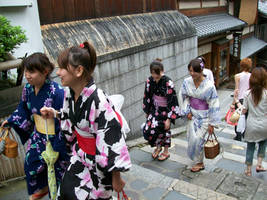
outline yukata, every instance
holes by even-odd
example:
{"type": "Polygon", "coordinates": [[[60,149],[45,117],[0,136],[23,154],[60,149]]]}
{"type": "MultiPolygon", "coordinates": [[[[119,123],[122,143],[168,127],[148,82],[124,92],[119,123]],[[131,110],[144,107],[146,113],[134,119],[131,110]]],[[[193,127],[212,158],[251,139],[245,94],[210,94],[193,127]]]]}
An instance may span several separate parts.
{"type": "MultiPolygon", "coordinates": [[[[46,148],[46,133],[42,133],[38,131],[35,125],[34,118],[33,119],[34,114],[38,114],[40,117],[40,109],[45,106],[48,107],[52,107],[57,110],[61,109],[63,105],[64,91],[57,83],[50,80],[51,79],[46,79],[44,84],[36,96],[35,94],[34,87],[27,83],[23,89],[20,102],[17,108],[8,119],[8,124],[17,132],[23,145],[27,142],[27,146],[24,167],[27,182],[28,194],[31,195],[35,193],[39,190],[47,186],[48,186],[48,181],[47,166],[41,154],[46,148]]],[[[65,140],[60,129],[59,121],[55,118],[55,126],[54,135],[50,135],[48,136],[54,150],[55,151],[59,152],[59,157],[54,166],[55,170],[57,185],[58,187],[59,185],[67,165],[69,158],[67,154],[65,140]]]]}
{"type": "Polygon", "coordinates": [[[67,169],[58,193],[58,199],[62,200],[111,199],[113,190],[112,185],[112,171],[126,171],[131,167],[131,163],[127,147],[121,131],[121,127],[116,114],[112,103],[101,89],[97,88],[92,79],[82,91],[75,103],[73,89],[66,89],[64,103],[61,113],[61,127],[65,136],[67,141],[67,145],[71,155],[70,164],[67,169]]]}
{"type": "Polygon", "coordinates": [[[158,82],[154,81],[152,76],[148,78],[146,82],[145,87],[143,102],[143,110],[147,115],[147,119],[143,131],[144,138],[148,141],[151,147],[157,146],[164,147],[170,147],[171,143],[171,133],[170,129],[165,131],[165,122],[168,118],[174,124],[176,118],[178,118],[178,102],[175,89],[174,90],[174,85],[171,79],[164,74],[158,82]]]}
{"type": "Polygon", "coordinates": [[[187,153],[190,159],[198,163],[202,163],[204,158],[204,150],[205,135],[208,134],[208,125],[217,126],[220,122],[219,109],[219,100],[217,94],[216,89],[214,85],[211,81],[206,78],[201,82],[198,88],[196,88],[191,76],[184,80],[179,93],[179,97],[180,113],[182,116],[186,116],[190,113],[192,113],[192,120],[189,120],[187,127],[187,134],[188,146],[187,153]]]}

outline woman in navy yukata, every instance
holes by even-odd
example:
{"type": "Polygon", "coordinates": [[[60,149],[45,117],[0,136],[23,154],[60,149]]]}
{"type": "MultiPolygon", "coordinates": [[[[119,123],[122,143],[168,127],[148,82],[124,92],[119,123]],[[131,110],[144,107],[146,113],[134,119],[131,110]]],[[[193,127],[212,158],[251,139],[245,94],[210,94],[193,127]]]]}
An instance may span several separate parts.
{"type": "Polygon", "coordinates": [[[56,74],[61,78],[62,86],[68,86],[65,91],[65,95],[63,109],[59,112],[49,108],[42,108],[42,112],[43,116],[50,118],[56,115],[60,118],[62,130],[67,140],[68,148],[71,154],[71,159],[58,193],[58,199],[63,200],[72,200],[99,199],[103,200],[112,198],[112,189],[119,193],[123,189],[125,182],[121,179],[120,172],[128,170],[131,166],[130,159],[126,144],[121,131],[121,127],[113,106],[107,95],[100,89],[96,87],[92,75],[96,65],[96,53],[94,47],[87,42],[83,42],[79,48],[75,46],[67,49],[61,53],[58,59],[59,68],[56,74]]]}
{"type": "MultiPolygon", "coordinates": [[[[22,64],[25,68],[25,76],[28,82],[23,89],[20,102],[17,108],[9,118],[1,124],[2,127],[6,126],[11,127],[19,134],[22,144],[27,143],[27,149],[24,166],[26,177],[28,192],[31,200],[40,199],[48,193],[48,183],[47,166],[41,154],[45,150],[47,141],[45,127],[37,126],[38,120],[42,120],[40,114],[40,109],[44,106],[56,109],[60,109],[63,105],[64,91],[57,83],[50,80],[49,76],[52,72],[55,66],[51,63],[46,55],[42,53],[34,53],[25,59],[22,64]]],[[[49,132],[49,139],[54,150],[60,153],[57,161],[55,164],[55,169],[57,184],[59,186],[69,158],[67,154],[65,140],[60,130],[59,122],[56,118],[54,121],[54,129],[49,132]]],[[[44,125],[44,120],[40,122],[44,125]]]]}
{"type": "Polygon", "coordinates": [[[168,76],[164,75],[164,68],[162,63],[160,59],[157,59],[150,64],[150,68],[151,76],[146,80],[143,102],[143,109],[146,114],[146,123],[143,129],[143,133],[146,140],[147,139],[151,147],[156,147],[152,155],[154,159],[158,158],[158,160],[162,161],[167,159],[170,155],[168,149],[171,144],[171,133],[170,128],[171,122],[174,123],[176,118],[178,118],[178,102],[173,82],[168,76]],[[164,146],[164,150],[161,154],[162,148],[164,146]]]}

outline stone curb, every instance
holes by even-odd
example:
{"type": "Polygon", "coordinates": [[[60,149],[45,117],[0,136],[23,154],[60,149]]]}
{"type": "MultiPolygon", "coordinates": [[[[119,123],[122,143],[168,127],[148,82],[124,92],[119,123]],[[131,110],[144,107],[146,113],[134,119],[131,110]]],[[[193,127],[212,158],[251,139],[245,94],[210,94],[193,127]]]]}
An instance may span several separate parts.
{"type": "MultiPolygon", "coordinates": [[[[126,141],[127,146],[130,148],[135,147],[141,145],[147,144],[147,141],[142,137],[140,137],[138,138],[126,141]]],[[[185,132],[186,130],[186,126],[182,126],[180,127],[171,129],[172,135],[172,137],[174,137],[185,132]]]]}
{"type": "MultiPolygon", "coordinates": [[[[129,172],[127,172],[123,174],[125,181],[127,181],[127,185],[130,186],[132,182],[138,179],[143,179],[141,180],[147,183],[148,183],[148,187],[142,191],[148,190],[154,187],[158,188],[162,188],[166,190],[164,193],[166,196],[170,191],[175,191],[189,197],[193,199],[204,200],[210,200],[208,199],[217,200],[236,200],[236,198],[231,197],[221,193],[199,186],[180,180],[169,177],[148,169],[135,164],[133,164],[133,165],[129,172]]],[[[141,191],[136,191],[140,193],[141,191]]]]}

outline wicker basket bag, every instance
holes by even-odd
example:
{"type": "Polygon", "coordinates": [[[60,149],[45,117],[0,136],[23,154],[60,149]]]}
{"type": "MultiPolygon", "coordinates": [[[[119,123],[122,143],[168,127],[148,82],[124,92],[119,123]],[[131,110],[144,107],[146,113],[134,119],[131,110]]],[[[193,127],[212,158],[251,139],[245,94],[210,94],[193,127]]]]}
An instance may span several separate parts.
{"type": "Polygon", "coordinates": [[[0,145],[4,145],[3,149],[3,153],[6,157],[11,158],[16,158],[18,155],[18,143],[14,140],[9,137],[10,135],[11,134],[14,139],[16,139],[15,138],[11,130],[6,129],[4,130],[5,131],[1,130],[2,133],[0,139],[0,145]]]}
{"type": "Polygon", "coordinates": [[[212,159],[216,157],[220,152],[220,145],[215,134],[213,133],[211,134],[209,134],[209,135],[206,142],[205,141],[204,147],[205,157],[208,159],[212,159]]]}

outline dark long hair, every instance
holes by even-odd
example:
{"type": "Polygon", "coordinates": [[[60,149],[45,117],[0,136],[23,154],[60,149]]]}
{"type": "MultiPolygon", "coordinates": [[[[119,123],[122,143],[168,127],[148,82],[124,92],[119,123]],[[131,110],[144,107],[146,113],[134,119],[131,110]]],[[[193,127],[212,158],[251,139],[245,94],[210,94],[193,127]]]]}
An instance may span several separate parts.
{"type": "Polygon", "coordinates": [[[189,71],[191,66],[192,67],[194,72],[202,73],[201,72],[203,71],[204,67],[204,61],[203,63],[202,59],[196,58],[192,60],[191,60],[189,64],[188,65],[188,69],[189,71]]]}
{"type": "Polygon", "coordinates": [[[78,47],[79,46],[74,46],[70,48],[67,49],[60,54],[58,58],[58,63],[60,68],[68,69],[69,64],[75,68],[79,66],[80,65],[84,67],[85,71],[84,76],[88,79],[90,79],[92,74],[94,71],[96,65],[97,55],[96,57],[96,52],[94,48],[90,43],[86,42],[84,42],[78,47]]]}
{"type": "Polygon", "coordinates": [[[260,101],[262,97],[263,92],[266,87],[267,80],[266,79],[266,74],[265,70],[261,67],[257,67],[252,71],[249,82],[249,86],[251,91],[252,99],[255,105],[256,107],[260,101]]]}

